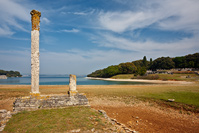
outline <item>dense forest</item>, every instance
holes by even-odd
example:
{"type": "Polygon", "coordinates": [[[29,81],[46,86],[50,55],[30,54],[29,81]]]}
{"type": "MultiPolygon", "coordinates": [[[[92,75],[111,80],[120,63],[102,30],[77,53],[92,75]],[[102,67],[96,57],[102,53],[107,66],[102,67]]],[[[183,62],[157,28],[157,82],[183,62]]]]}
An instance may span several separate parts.
{"type": "Polygon", "coordinates": [[[141,76],[145,74],[147,70],[152,70],[154,71],[158,69],[164,69],[168,70],[174,68],[199,68],[199,53],[194,53],[196,54],[191,54],[184,56],[171,58],[169,57],[162,57],[158,58],[153,61],[151,57],[149,62],[147,59],[145,55],[143,58],[143,59],[135,61],[130,62],[122,63],[118,65],[113,65],[106,68],[100,70],[96,70],[96,71],[86,76],[91,77],[98,77],[107,78],[120,74],[130,74],[141,75],[141,76]]]}
{"type": "Polygon", "coordinates": [[[6,75],[8,77],[20,77],[23,76],[19,73],[21,72],[15,71],[8,71],[0,70],[0,75],[6,75]]]}

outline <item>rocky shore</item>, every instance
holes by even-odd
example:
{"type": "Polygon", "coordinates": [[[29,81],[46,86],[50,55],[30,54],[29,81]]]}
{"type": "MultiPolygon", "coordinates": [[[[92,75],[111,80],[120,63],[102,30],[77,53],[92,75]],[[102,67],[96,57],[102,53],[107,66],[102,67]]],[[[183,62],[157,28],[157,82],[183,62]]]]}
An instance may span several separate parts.
{"type": "Polygon", "coordinates": [[[5,75],[0,75],[0,79],[7,79],[7,76],[5,75]]]}

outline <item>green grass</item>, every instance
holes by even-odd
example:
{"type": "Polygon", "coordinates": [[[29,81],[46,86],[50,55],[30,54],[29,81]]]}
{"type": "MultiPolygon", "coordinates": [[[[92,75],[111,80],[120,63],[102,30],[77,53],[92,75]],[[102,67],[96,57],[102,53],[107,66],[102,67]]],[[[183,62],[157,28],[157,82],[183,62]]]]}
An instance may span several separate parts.
{"type": "Polygon", "coordinates": [[[184,81],[199,81],[199,75],[195,74],[171,74],[173,75],[169,74],[150,74],[146,76],[134,76],[134,74],[119,74],[121,75],[117,75],[110,78],[117,79],[142,79],[157,80],[169,80],[184,81]]]}
{"type": "Polygon", "coordinates": [[[118,74],[120,75],[116,75],[110,78],[117,79],[130,79],[134,78],[134,74],[118,74]]]}
{"type": "Polygon", "coordinates": [[[185,86],[181,85],[155,85],[135,86],[130,86],[126,85],[122,86],[113,86],[101,87],[94,89],[83,89],[80,91],[86,93],[88,98],[97,97],[101,98],[105,97],[109,99],[118,99],[125,102],[126,103],[133,103],[137,99],[150,101],[150,100],[158,102],[162,101],[166,104],[171,104],[166,101],[169,99],[175,99],[175,103],[183,104],[194,107],[192,108],[195,109],[199,110],[199,88],[198,84],[194,84],[196,85],[189,85],[185,86]]]}
{"type": "Polygon", "coordinates": [[[97,131],[99,128],[99,130],[109,126],[109,125],[105,124],[104,117],[103,119],[102,115],[88,107],[67,107],[69,108],[59,109],[51,109],[32,111],[29,112],[25,111],[17,114],[13,116],[7,124],[7,125],[4,130],[4,132],[22,132],[33,133],[60,132],[64,132],[75,129],[81,129],[81,131],[86,131],[90,130],[94,127],[97,131]]]}
{"type": "Polygon", "coordinates": [[[167,92],[154,94],[150,94],[147,96],[146,97],[158,99],[167,101],[169,99],[175,99],[175,102],[188,104],[190,105],[194,105],[198,107],[199,107],[199,92],[188,92],[184,91],[180,92],[170,91],[172,92],[167,92]]]}

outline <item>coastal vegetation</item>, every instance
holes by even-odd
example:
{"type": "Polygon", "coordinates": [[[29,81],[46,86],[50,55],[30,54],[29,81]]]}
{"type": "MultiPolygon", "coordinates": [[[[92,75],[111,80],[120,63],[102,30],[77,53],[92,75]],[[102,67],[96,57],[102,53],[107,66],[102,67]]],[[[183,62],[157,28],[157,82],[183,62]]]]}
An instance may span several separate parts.
{"type": "Polygon", "coordinates": [[[0,70],[0,75],[6,75],[8,77],[20,77],[23,76],[19,73],[21,72],[15,71],[10,70],[12,71],[10,71],[0,70]]]}
{"type": "Polygon", "coordinates": [[[155,71],[158,69],[167,70],[177,68],[199,68],[199,53],[194,53],[196,54],[190,54],[185,56],[170,58],[172,57],[162,57],[158,58],[153,61],[151,57],[149,62],[147,59],[145,55],[142,60],[138,60],[130,62],[122,63],[118,64],[120,65],[115,65],[109,66],[106,68],[99,70],[94,71],[96,72],[92,72],[92,73],[87,75],[88,77],[92,77],[109,78],[119,74],[133,74],[136,76],[138,75],[143,76],[146,72],[147,70],[151,70],[155,71]]]}

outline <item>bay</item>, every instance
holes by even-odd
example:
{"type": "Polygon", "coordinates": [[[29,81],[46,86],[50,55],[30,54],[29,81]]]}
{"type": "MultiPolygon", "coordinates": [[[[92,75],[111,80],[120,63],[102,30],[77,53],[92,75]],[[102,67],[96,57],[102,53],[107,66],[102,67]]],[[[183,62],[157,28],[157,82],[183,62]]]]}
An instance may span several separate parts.
{"type": "MultiPolygon", "coordinates": [[[[78,77],[77,78],[77,85],[131,85],[144,84],[148,84],[150,83],[136,82],[118,81],[110,81],[98,80],[88,79],[84,76],[80,76],[78,77]]],[[[67,76],[40,76],[40,85],[68,85],[69,83],[69,77],[67,76]]],[[[13,77],[5,79],[0,79],[0,84],[15,85],[30,85],[31,83],[31,77],[29,76],[25,76],[27,77],[13,77]]]]}

